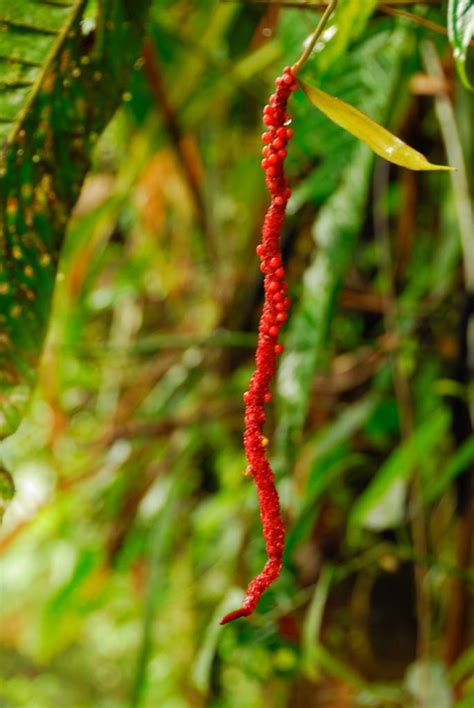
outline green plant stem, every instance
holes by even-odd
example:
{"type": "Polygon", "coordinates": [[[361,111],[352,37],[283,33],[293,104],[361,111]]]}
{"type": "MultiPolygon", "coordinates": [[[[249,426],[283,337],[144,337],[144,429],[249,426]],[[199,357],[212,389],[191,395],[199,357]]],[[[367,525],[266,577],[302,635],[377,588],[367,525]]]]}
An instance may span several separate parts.
{"type": "Polygon", "coordinates": [[[316,43],[324,30],[329,19],[338,4],[338,0],[331,0],[331,1],[324,12],[315,30],[302,54],[292,67],[294,74],[297,74],[305,64],[311,55],[316,43]]]}

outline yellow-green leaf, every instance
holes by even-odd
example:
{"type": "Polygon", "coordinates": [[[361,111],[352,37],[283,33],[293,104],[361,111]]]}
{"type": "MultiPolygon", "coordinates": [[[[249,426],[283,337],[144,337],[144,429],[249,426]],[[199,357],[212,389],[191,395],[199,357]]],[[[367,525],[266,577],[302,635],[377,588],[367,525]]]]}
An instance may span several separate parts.
{"type": "Polygon", "coordinates": [[[313,104],[331,120],[368,145],[374,152],[392,163],[414,170],[452,170],[452,167],[432,164],[426,159],[424,155],[409,146],[366,115],[351,105],[318,89],[301,83],[302,88],[313,104]]]}

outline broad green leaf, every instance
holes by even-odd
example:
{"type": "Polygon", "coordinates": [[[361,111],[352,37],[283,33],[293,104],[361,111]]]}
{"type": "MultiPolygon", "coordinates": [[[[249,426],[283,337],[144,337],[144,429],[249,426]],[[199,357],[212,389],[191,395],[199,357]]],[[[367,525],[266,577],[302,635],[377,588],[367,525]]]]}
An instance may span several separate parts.
{"type": "Polygon", "coordinates": [[[368,145],[378,155],[395,164],[414,170],[451,170],[451,167],[432,164],[420,153],[409,146],[373,120],[353,106],[318,89],[302,83],[303,90],[314,105],[331,120],[368,145]]]}
{"type": "Polygon", "coordinates": [[[74,3],[0,0],[0,242],[0,439],[16,430],[32,388],[48,322],[55,276],[68,218],[90,163],[90,156],[94,143],[119,104],[139,52],[148,0],[129,3],[124,0],[112,0],[99,4],[96,33],[84,34],[83,18],[90,15],[87,0],[78,0],[74,3]]]}
{"type": "MultiPolygon", "coordinates": [[[[373,156],[365,145],[355,145],[349,162],[342,171],[341,179],[335,191],[321,209],[313,227],[316,248],[314,258],[305,273],[300,300],[290,320],[285,346],[287,354],[283,357],[278,374],[279,408],[279,426],[277,430],[277,467],[282,469],[290,464],[290,459],[296,454],[310,402],[312,383],[316,372],[323,366],[328,348],[332,315],[341,283],[350,265],[357,239],[364,217],[364,212],[373,162],[373,156]]],[[[404,52],[406,37],[404,33],[398,32],[390,34],[371,62],[377,66],[377,82],[384,81],[388,90],[382,96],[375,86],[363,88],[369,97],[373,112],[382,119],[386,114],[392,90],[399,78],[400,62],[404,52]]]]}
{"type": "Polygon", "coordinates": [[[372,156],[365,146],[360,145],[343,177],[340,187],[322,209],[313,229],[318,247],[316,256],[304,275],[302,298],[293,315],[285,345],[286,353],[280,365],[278,375],[278,388],[280,400],[280,423],[277,440],[281,454],[285,449],[285,454],[300,443],[299,436],[303,427],[311,392],[311,384],[316,370],[324,361],[324,354],[328,341],[332,316],[341,282],[350,263],[352,254],[362,222],[372,163],[372,156]]]}
{"type": "Polygon", "coordinates": [[[296,545],[308,536],[314,523],[314,519],[318,512],[318,503],[322,495],[334,482],[335,478],[340,478],[346,470],[362,463],[362,456],[350,452],[348,441],[357,431],[361,429],[369,416],[373,413],[377,400],[374,396],[369,395],[350,405],[328,426],[315,435],[308,445],[314,446],[315,454],[314,460],[308,459],[309,471],[301,509],[287,536],[285,551],[286,556],[290,559],[296,545]]]}
{"type": "Polygon", "coordinates": [[[409,439],[403,442],[390,456],[383,464],[374,478],[365,490],[358,498],[353,507],[349,520],[349,525],[353,527],[365,526],[377,530],[394,527],[401,521],[400,517],[404,507],[406,483],[414,472],[415,468],[422,469],[425,459],[435,453],[436,448],[448,430],[449,422],[449,416],[445,409],[441,409],[420,425],[409,439]]]}
{"type": "Polygon", "coordinates": [[[474,35],[474,5],[472,0],[449,0],[448,4],[447,19],[448,35],[453,48],[453,52],[459,74],[464,85],[468,88],[473,89],[466,72],[466,60],[468,47],[471,40],[474,35]]]}

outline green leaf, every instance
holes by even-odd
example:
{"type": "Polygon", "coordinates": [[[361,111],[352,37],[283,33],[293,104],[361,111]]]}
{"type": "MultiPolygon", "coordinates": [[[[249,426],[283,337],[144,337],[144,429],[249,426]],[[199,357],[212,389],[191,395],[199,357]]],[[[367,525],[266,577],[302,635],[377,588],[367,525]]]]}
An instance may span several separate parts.
{"type": "Polygon", "coordinates": [[[193,684],[198,691],[205,694],[209,689],[211,679],[212,667],[217,649],[219,638],[223,630],[222,625],[219,624],[220,619],[231,610],[241,605],[244,596],[241,590],[237,588],[232,588],[216,608],[203,634],[203,640],[197,654],[191,670],[191,679],[193,684]]]}
{"type": "MultiPolygon", "coordinates": [[[[321,368],[327,355],[332,315],[341,283],[351,262],[359,231],[362,226],[373,161],[373,156],[365,145],[357,144],[348,163],[346,151],[342,156],[346,161],[338,187],[322,208],[314,224],[313,231],[317,248],[313,260],[305,273],[300,300],[289,322],[289,329],[285,344],[287,354],[283,357],[278,374],[279,408],[279,426],[277,430],[277,454],[276,465],[280,470],[287,466],[301,442],[301,436],[310,401],[312,384],[316,371],[321,368]]],[[[392,32],[386,39],[373,58],[371,64],[375,64],[377,84],[363,88],[375,114],[381,117],[385,116],[391,97],[391,92],[400,77],[400,61],[405,49],[406,36],[404,32],[392,32]],[[384,81],[388,89],[383,95],[377,90],[379,81],[384,81]]]]}
{"type": "Polygon", "coordinates": [[[326,565],[322,568],[320,576],[316,584],[312,600],[303,624],[302,651],[302,657],[301,661],[304,672],[310,679],[315,680],[318,678],[318,649],[324,612],[330,591],[334,573],[334,569],[330,565],[326,565]]]}
{"type": "Polygon", "coordinates": [[[471,40],[474,35],[474,5],[471,0],[449,0],[448,4],[447,21],[448,35],[453,48],[453,53],[458,71],[463,84],[468,88],[472,90],[472,86],[467,75],[465,66],[468,47],[471,40]]]}
{"type": "Polygon", "coordinates": [[[378,4],[378,0],[366,0],[362,3],[358,0],[340,0],[323,35],[317,48],[321,47],[321,52],[318,57],[318,71],[325,71],[345,52],[351,41],[357,38],[363,31],[375,8],[378,4]]]}
{"type": "Polygon", "coordinates": [[[132,5],[124,0],[111,0],[100,4],[96,33],[84,35],[82,22],[88,7],[86,0],[78,0],[74,3],[0,0],[0,193],[0,439],[16,430],[32,388],[47,327],[56,270],[68,219],[89,166],[94,143],[119,104],[140,49],[145,13],[150,0],[139,0],[132,5]]]}
{"type": "Polygon", "coordinates": [[[0,521],[2,520],[4,512],[7,506],[9,501],[13,498],[15,491],[14,483],[12,478],[9,472],[0,466],[0,521]]]}
{"type": "Polygon", "coordinates": [[[426,503],[431,503],[439,498],[458,476],[464,472],[470,465],[474,464],[474,436],[469,438],[459,447],[446,465],[440,470],[438,475],[425,486],[424,494],[426,503]]]}
{"type": "Polygon", "coordinates": [[[422,154],[410,147],[383,127],[353,106],[316,88],[301,83],[302,88],[312,103],[331,120],[365,143],[377,154],[392,163],[414,170],[452,170],[453,168],[446,166],[435,165],[429,162],[422,154]]]}
{"type": "Polygon", "coordinates": [[[449,425],[449,416],[445,409],[441,409],[420,425],[409,439],[403,442],[390,456],[383,464],[374,478],[365,490],[359,497],[353,507],[349,520],[349,527],[363,526],[377,530],[395,527],[400,523],[403,512],[405,501],[406,484],[416,467],[421,469],[425,460],[434,453],[440,441],[446,433],[449,425]]]}

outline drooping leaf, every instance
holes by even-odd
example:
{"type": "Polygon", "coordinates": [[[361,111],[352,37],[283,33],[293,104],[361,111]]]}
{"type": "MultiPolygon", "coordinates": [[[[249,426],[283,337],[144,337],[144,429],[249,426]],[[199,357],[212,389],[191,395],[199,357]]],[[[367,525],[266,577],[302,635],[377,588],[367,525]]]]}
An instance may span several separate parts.
{"type": "Polygon", "coordinates": [[[466,87],[472,89],[472,85],[469,80],[466,70],[466,60],[468,47],[470,42],[474,35],[474,5],[471,0],[449,0],[448,4],[447,19],[448,35],[453,48],[453,53],[461,80],[466,87]]]}
{"type": "Polygon", "coordinates": [[[82,22],[89,7],[85,0],[77,0],[73,3],[0,0],[0,139],[3,143],[0,156],[0,439],[17,427],[32,388],[48,321],[55,275],[69,214],[75,202],[88,167],[94,142],[119,104],[140,48],[147,0],[129,3],[124,0],[113,0],[99,4],[96,33],[84,34],[82,22]]]}
{"type": "Polygon", "coordinates": [[[318,89],[305,84],[301,84],[306,94],[313,104],[331,120],[365,143],[377,154],[392,163],[414,170],[451,170],[451,167],[432,164],[420,153],[406,144],[383,127],[353,106],[318,89]]]}

